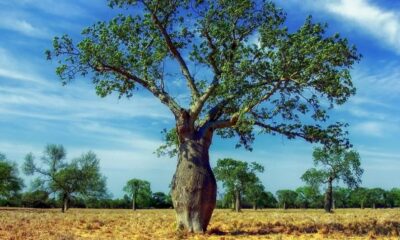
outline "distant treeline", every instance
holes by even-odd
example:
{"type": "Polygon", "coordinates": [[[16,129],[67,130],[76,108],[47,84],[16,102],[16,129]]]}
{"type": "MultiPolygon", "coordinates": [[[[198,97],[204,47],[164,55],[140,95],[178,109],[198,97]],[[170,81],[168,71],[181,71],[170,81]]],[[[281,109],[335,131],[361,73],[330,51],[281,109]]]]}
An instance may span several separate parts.
{"type": "MultiPolygon", "coordinates": [[[[358,188],[354,190],[347,188],[336,187],[334,193],[334,208],[391,208],[400,207],[400,188],[395,188],[389,190],[385,190],[381,188],[358,188]]],[[[270,192],[264,192],[258,202],[256,206],[244,196],[242,202],[242,208],[254,208],[258,209],[265,208],[323,208],[324,204],[324,195],[307,186],[300,187],[295,190],[280,190],[273,194],[270,192]]],[[[7,199],[0,199],[0,206],[39,208],[58,208],[62,207],[62,199],[49,193],[45,191],[38,190],[15,195],[7,199]]],[[[72,198],[69,204],[70,208],[94,208],[117,209],[132,209],[132,198],[125,194],[122,198],[105,198],[101,199],[76,197],[72,198]]],[[[170,195],[162,192],[151,193],[151,197],[147,199],[138,199],[136,207],[140,209],[159,208],[173,208],[170,195]]],[[[217,208],[234,208],[234,198],[228,194],[221,194],[217,202],[217,208]]]]}
{"type": "MultiPolygon", "coordinates": [[[[400,188],[394,188],[390,190],[385,190],[381,188],[364,188],[360,187],[353,190],[349,188],[335,187],[333,193],[334,208],[389,208],[400,207],[400,188]]],[[[257,202],[256,205],[244,195],[242,202],[242,208],[306,208],[323,208],[324,206],[325,194],[309,186],[303,186],[305,187],[300,187],[295,190],[278,190],[275,195],[270,192],[264,192],[257,202]]],[[[220,195],[220,199],[216,202],[219,208],[234,208],[234,196],[228,194],[220,195]]]]}
{"type": "MultiPolygon", "coordinates": [[[[63,206],[63,202],[62,198],[55,196],[45,191],[38,190],[36,191],[22,193],[6,199],[0,199],[0,206],[16,207],[39,208],[60,208],[63,206]]],[[[125,194],[122,198],[102,198],[100,199],[92,198],[72,197],[69,203],[69,208],[94,208],[117,209],[132,209],[132,199],[125,194]]],[[[151,194],[151,197],[146,201],[138,201],[137,208],[147,209],[150,208],[172,208],[171,197],[163,192],[156,192],[151,194]]]]}
{"type": "MultiPolygon", "coordinates": [[[[228,158],[217,160],[217,166],[213,169],[217,181],[222,182],[222,189],[217,201],[217,208],[232,208],[239,212],[241,208],[324,208],[328,212],[335,208],[387,208],[400,207],[400,187],[387,190],[379,188],[365,188],[359,187],[360,177],[363,171],[360,167],[359,155],[354,151],[328,150],[316,148],[313,154],[315,165],[329,165],[332,169],[316,168],[308,169],[301,179],[308,185],[292,190],[280,190],[273,194],[265,190],[265,188],[257,174],[263,173],[265,167],[255,162],[250,163],[228,158]],[[332,187],[333,180],[342,180],[349,188],[332,187]],[[325,192],[320,192],[326,185],[325,192]]],[[[69,161],[66,160],[66,151],[62,145],[48,144],[40,157],[41,162],[36,161],[36,156],[30,153],[26,155],[24,163],[21,168],[25,175],[35,176],[28,191],[22,192],[24,185],[23,180],[20,176],[16,163],[8,160],[5,155],[0,153],[0,206],[39,208],[61,208],[63,212],[71,208],[129,208],[133,209],[162,208],[173,208],[170,194],[159,192],[152,192],[150,182],[134,178],[127,181],[124,187],[120,186],[126,194],[122,198],[112,199],[106,188],[106,179],[100,171],[99,160],[94,152],[88,152],[69,161]]]]}

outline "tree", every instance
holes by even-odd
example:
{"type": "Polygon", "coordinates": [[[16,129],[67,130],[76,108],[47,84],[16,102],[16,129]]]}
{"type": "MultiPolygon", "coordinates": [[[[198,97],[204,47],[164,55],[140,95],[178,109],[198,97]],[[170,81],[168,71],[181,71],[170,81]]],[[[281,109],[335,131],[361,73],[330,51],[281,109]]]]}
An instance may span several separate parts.
{"type": "Polygon", "coordinates": [[[76,196],[80,196],[88,198],[93,197],[97,198],[106,196],[106,178],[100,174],[99,160],[93,152],[90,152],[83,154],[78,158],[73,159],[70,163],[65,162],[66,152],[62,145],[50,144],[46,146],[41,159],[44,166],[43,167],[37,166],[34,161],[35,157],[32,153],[26,154],[25,161],[23,168],[25,174],[30,175],[38,174],[39,176],[36,182],[42,188],[46,189],[51,192],[57,193],[62,201],[62,212],[65,212],[69,207],[69,203],[72,197],[76,196]]]}
{"type": "Polygon", "coordinates": [[[141,206],[141,207],[145,207],[148,206],[152,196],[150,184],[148,181],[137,179],[130,179],[126,184],[123,189],[128,195],[132,196],[132,209],[136,211],[137,205],[138,202],[141,206]]]}
{"type": "Polygon", "coordinates": [[[278,190],[276,193],[276,194],[278,201],[279,206],[283,208],[283,209],[294,208],[296,204],[297,192],[291,190],[287,190],[285,189],[283,190],[278,190]]]}
{"type": "Polygon", "coordinates": [[[363,170],[361,167],[360,156],[355,150],[345,150],[337,147],[329,148],[315,148],[313,153],[314,163],[316,167],[320,166],[320,169],[313,168],[309,169],[302,175],[301,179],[312,186],[318,186],[321,184],[327,184],[324,207],[326,212],[331,212],[333,204],[333,181],[337,181],[342,180],[348,187],[353,188],[358,186],[361,182],[361,175],[363,174],[363,170]]]}
{"type": "Polygon", "coordinates": [[[151,206],[155,208],[171,208],[172,206],[172,202],[170,196],[162,192],[156,192],[152,194],[152,197],[151,206]]]}
{"type": "Polygon", "coordinates": [[[10,162],[6,157],[4,154],[0,153],[0,199],[2,198],[6,198],[6,199],[10,198],[19,192],[24,186],[23,181],[18,175],[18,169],[16,163],[10,162]]]}
{"type": "Polygon", "coordinates": [[[241,202],[244,191],[252,189],[256,185],[261,184],[257,176],[256,177],[256,172],[260,172],[260,173],[264,171],[264,167],[257,163],[253,161],[250,165],[246,162],[241,161],[228,158],[220,159],[217,161],[217,165],[213,170],[215,174],[216,179],[222,182],[225,188],[228,193],[233,193],[235,200],[234,206],[237,213],[241,210],[241,202]]]}
{"type": "Polygon", "coordinates": [[[361,58],[356,49],[337,33],[329,37],[325,31],[326,25],[313,22],[310,16],[297,31],[290,31],[285,26],[286,14],[269,1],[261,3],[254,0],[236,0],[230,1],[196,0],[108,0],[110,7],[128,9],[133,15],[120,15],[107,22],[99,22],[83,30],[81,42],[76,43],[67,35],[54,38],[53,50],[45,51],[48,59],[56,58],[60,62],[56,71],[64,84],[82,76],[91,78],[98,95],[104,97],[116,92],[119,97],[130,97],[138,90],[143,90],[151,94],[165,105],[172,113],[176,121],[175,127],[167,132],[165,150],[172,146],[170,153],[178,154],[178,163],[172,184],[172,198],[177,217],[177,227],[196,232],[205,232],[216,203],[216,182],[209,163],[209,150],[214,134],[226,138],[238,137],[239,144],[249,149],[257,131],[269,134],[282,134],[290,139],[298,137],[310,142],[349,145],[343,123],[325,123],[328,118],[328,110],[347,101],[355,92],[349,70],[361,58]],[[170,86],[175,81],[186,81],[187,88],[183,90],[170,86]],[[177,95],[186,96],[188,101],[178,101],[177,95]],[[252,39],[258,39],[258,44],[252,43],[252,39]]]}
{"type": "Polygon", "coordinates": [[[398,188],[392,188],[387,194],[387,205],[392,208],[395,207],[400,207],[400,189],[398,188]]]}
{"type": "Polygon", "coordinates": [[[295,203],[298,207],[303,208],[313,208],[318,207],[320,206],[319,201],[320,203],[320,194],[319,189],[311,186],[303,186],[305,187],[300,187],[295,190],[296,194],[297,192],[297,197],[295,203]]]}
{"type": "Polygon", "coordinates": [[[350,199],[352,191],[352,190],[348,188],[338,187],[333,189],[333,193],[334,205],[336,208],[346,208],[350,207],[350,199]]]}
{"type": "Polygon", "coordinates": [[[257,207],[263,204],[264,190],[265,190],[263,184],[259,180],[255,182],[248,185],[247,186],[245,190],[245,195],[247,200],[253,205],[253,209],[256,210],[259,208],[257,207]]]}
{"type": "Polygon", "coordinates": [[[350,199],[349,199],[351,207],[359,207],[363,209],[367,205],[367,201],[368,195],[367,197],[368,191],[368,189],[360,187],[352,191],[350,195],[350,199]]]}
{"type": "Polygon", "coordinates": [[[374,209],[377,207],[381,208],[384,207],[385,207],[386,191],[384,189],[380,188],[367,189],[366,200],[367,205],[374,209]]]}
{"type": "Polygon", "coordinates": [[[34,190],[36,191],[26,192],[22,195],[22,204],[24,207],[37,208],[49,208],[54,206],[54,202],[49,199],[49,193],[45,191],[41,190],[34,190]]]}
{"type": "Polygon", "coordinates": [[[274,195],[273,194],[273,193],[267,191],[262,194],[263,195],[262,200],[263,198],[263,206],[266,208],[276,208],[278,203],[278,202],[274,195]]]}

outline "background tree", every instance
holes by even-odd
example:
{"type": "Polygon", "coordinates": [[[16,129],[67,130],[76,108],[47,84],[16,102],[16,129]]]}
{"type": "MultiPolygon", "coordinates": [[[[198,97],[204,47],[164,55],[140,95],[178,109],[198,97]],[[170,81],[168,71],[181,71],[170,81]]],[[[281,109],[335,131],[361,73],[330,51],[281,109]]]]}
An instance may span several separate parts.
{"type": "Polygon", "coordinates": [[[126,193],[132,197],[132,209],[135,210],[137,209],[137,204],[138,204],[142,207],[146,207],[150,204],[152,194],[150,184],[148,181],[137,179],[130,179],[126,184],[123,189],[126,193]]]}
{"type": "Polygon", "coordinates": [[[162,192],[156,192],[152,194],[151,206],[155,208],[171,208],[172,206],[172,201],[170,195],[168,195],[162,192]]]}
{"type": "Polygon", "coordinates": [[[263,198],[263,206],[266,208],[276,208],[278,204],[278,202],[273,193],[267,191],[262,194],[263,195],[262,200],[263,198]]]}
{"type": "Polygon", "coordinates": [[[90,152],[83,154],[78,158],[73,159],[70,163],[65,162],[66,152],[62,145],[50,144],[46,146],[41,159],[44,166],[42,167],[36,165],[34,161],[35,157],[32,153],[26,154],[25,161],[23,168],[25,174],[30,175],[38,174],[39,176],[36,182],[41,184],[41,187],[53,193],[57,193],[62,201],[62,212],[65,212],[69,207],[69,202],[73,196],[80,196],[88,198],[93,197],[100,198],[106,196],[106,178],[100,174],[99,160],[93,152],[90,152]]]}
{"type": "Polygon", "coordinates": [[[312,186],[318,186],[321,184],[327,184],[327,188],[325,196],[325,202],[324,207],[326,212],[331,212],[333,204],[333,181],[337,181],[342,180],[348,187],[353,188],[358,186],[361,182],[361,177],[363,170],[361,167],[360,156],[355,150],[345,150],[337,147],[329,148],[315,148],[313,153],[314,163],[315,167],[320,167],[319,169],[313,168],[309,169],[302,175],[301,179],[312,186]]]}
{"type": "Polygon", "coordinates": [[[352,191],[351,189],[347,188],[339,187],[335,187],[333,190],[333,197],[334,207],[332,208],[345,208],[350,207],[350,199],[352,191]]]}
{"type": "Polygon", "coordinates": [[[384,189],[380,188],[373,188],[367,190],[366,198],[366,202],[367,206],[372,208],[374,209],[378,207],[379,208],[385,207],[386,192],[384,189]]]}
{"type": "Polygon", "coordinates": [[[367,204],[368,193],[368,189],[360,187],[358,188],[357,188],[351,192],[349,200],[352,207],[358,207],[364,209],[364,208],[367,204]]]}
{"type": "Polygon", "coordinates": [[[400,207],[400,189],[398,188],[393,188],[387,193],[386,198],[387,196],[387,203],[388,207],[394,208],[392,207],[400,207]]]}
{"type": "Polygon", "coordinates": [[[0,153],[0,198],[8,199],[16,195],[24,186],[23,181],[18,175],[18,169],[16,163],[14,163],[8,160],[4,154],[0,153]]]}
{"type": "Polygon", "coordinates": [[[317,188],[310,186],[304,186],[296,189],[295,191],[297,195],[295,203],[299,208],[317,208],[321,206],[320,202],[321,198],[320,191],[319,193],[319,188],[317,188]]]}
{"type": "Polygon", "coordinates": [[[257,163],[253,161],[250,165],[246,162],[236,160],[229,158],[223,159],[218,159],[216,167],[213,170],[215,174],[217,180],[222,182],[225,188],[227,193],[233,193],[235,201],[234,206],[235,211],[238,212],[241,210],[241,204],[242,196],[245,190],[250,188],[256,184],[261,183],[257,176],[255,172],[260,172],[260,173],[264,171],[264,167],[257,163]]]}
{"type": "Polygon", "coordinates": [[[285,189],[283,190],[279,190],[276,192],[276,196],[277,196],[279,206],[283,208],[284,209],[293,208],[296,206],[297,192],[290,190],[285,189]]]}
{"type": "Polygon", "coordinates": [[[33,191],[25,192],[22,196],[21,202],[23,207],[36,208],[50,208],[55,206],[55,202],[49,198],[49,194],[47,191],[41,190],[35,190],[33,191]]]}
{"type": "Polygon", "coordinates": [[[244,192],[245,194],[246,199],[252,204],[254,210],[257,210],[259,206],[263,205],[264,201],[263,200],[264,194],[265,189],[260,180],[256,181],[247,185],[244,192]]]}
{"type": "Polygon", "coordinates": [[[286,14],[269,1],[235,0],[231,1],[197,0],[172,1],[158,0],[108,0],[110,7],[129,9],[126,15],[119,15],[108,22],[99,22],[83,30],[83,39],[76,45],[68,35],[54,38],[54,50],[46,52],[48,60],[55,57],[60,61],[56,71],[64,84],[81,76],[90,76],[98,95],[104,97],[114,92],[121,96],[131,97],[138,89],[147,91],[168,107],[177,122],[169,137],[175,149],[179,159],[172,186],[172,197],[177,216],[178,227],[197,232],[205,232],[216,203],[216,184],[209,162],[209,150],[214,134],[225,138],[238,137],[239,143],[249,149],[257,131],[269,134],[281,134],[290,138],[300,137],[310,142],[331,143],[348,145],[342,123],[324,123],[328,118],[328,110],[334,106],[345,103],[349,97],[355,93],[349,70],[360,57],[353,46],[338,34],[330,36],[325,31],[326,25],[314,23],[310,16],[298,30],[289,31],[285,26],[286,14]],[[177,80],[186,81],[187,89],[180,91],[167,91],[174,88],[169,84],[177,80]],[[186,94],[188,101],[178,102],[178,94],[186,94]],[[178,66],[164,68],[165,63],[178,66]],[[256,36],[258,44],[250,43],[256,36]],[[197,70],[205,74],[196,74],[197,70]]]}

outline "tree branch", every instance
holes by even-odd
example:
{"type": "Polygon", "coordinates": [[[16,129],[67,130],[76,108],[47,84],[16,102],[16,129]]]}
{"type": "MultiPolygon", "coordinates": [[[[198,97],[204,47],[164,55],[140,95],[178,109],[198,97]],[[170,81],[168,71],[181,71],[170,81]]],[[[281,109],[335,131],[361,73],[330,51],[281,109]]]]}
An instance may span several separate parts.
{"type": "Polygon", "coordinates": [[[123,69],[112,66],[103,63],[99,63],[101,64],[100,68],[99,66],[94,66],[94,68],[98,71],[110,71],[114,72],[123,76],[127,79],[131,80],[139,84],[143,87],[149,91],[155,96],[163,103],[168,106],[175,116],[179,116],[180,114],[181,108],[176,101],[171,98],[169,94],[164,91],[159,89],[154,85],[150,83],[123,69]]]}
{"type": "Polygon", "coordinates": [[[216,62],[215,56],[217,53],[217,48],[213,42],[211,37],[206,27],[203,30],[203,35],[206,37],[208,46],[210,47],[211,51],[207,57],[209,61],[214,72],[214,78],[211,84],[201,97],[198,100],[193,107],[191,113],[192,111],[192,117],[195,121],[196,120],[202,109],[204,105],[207,100],[213,93],[218,86],[219,82],[219,79],[221,75],[221,71],[218,67],[217,63],[216,62]]]}
{"type": "Polygon", "coordinates": [[[166,29],[154,11],[143,1],[143,3],[150,12],[153,21],[160,31],[163,36],[168,48],[174,57],[178,62],[180,66],[182,73],[185,77],[188,83],[188,85],[191,91],[194,98],[194,99],[198,99],[200,95],[196,85],[194,79],[190,73],[186,63],[178,50],[172,41],[172,40],[166,29]]]}

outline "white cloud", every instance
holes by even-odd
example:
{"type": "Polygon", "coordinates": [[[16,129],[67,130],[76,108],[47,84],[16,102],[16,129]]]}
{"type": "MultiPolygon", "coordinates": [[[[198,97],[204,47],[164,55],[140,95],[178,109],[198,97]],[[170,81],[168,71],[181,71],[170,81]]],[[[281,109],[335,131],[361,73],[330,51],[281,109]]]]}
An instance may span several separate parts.
{"type": "Polygon", "coordinates": [[[326,5],[326,9],[330,12],[350,20],[366,30],[380,40],[385,41],[389,45],[394,48],[400,53],[400,16],[398,13],[381,8],[373,4],[367,0],[336,0],[334,1],[329,1],[326,5]]]}
{"type": "Polygon", "coordinates": [[[23,59],[16,58],[5,49],[0,46],[0,77],[21,81],[28,82],[32,84],[39,84],[48,86],[50,84],[48,83],[36,73],[31,69],[35,69],[31,64],[23,59]]]}
{"type": "Polygon", "coordinates": [[[295,3],[302,8],[310,10],[310,9],[319,11],[323,10],[337,16],[340,21],[346,20],[346,24],[351,26],[356,30],[360,29],[375,37],[379,41],[393,49],[400,54],[400,13],[392,10],[382,8],[382,7],[375,4],[370,0],[328,0],[324,1],[306,0],[288,0],[285,4],[295,3]]]}
{"type": "MultiPolygon", "coordinates": [[[[87,15],[87,13],[80,5],[80,1],[75,0],[75,1],[51,0],[39,0],[41,1],[33,0],[15,0],[11,1],[7,0],[0,0],[0,4],[10,9],[17,9],[15,8],[31,10],[33,8],[49,14],[60,16],[74,16],[74,17],[87,15]]],[[[93,3],[95,1],[90,1],[93,3]]]]}
{"type": "Polygon", "coordinates": [[[5,13],[4,11],[1,11],[0,24],[0,28],[1,28],[17,32],[31,37],[42,38],[48,38],[49,34],[48,33],[45,29],[35,26],[27,20],[24,19],[23,20],[21,16],[15,16],[12,14],[5,13]]]}
{"type": "Polygon", "coordinates": [[[172,119],[172,115],[167,108],[152,96],[134,95],[131,100],[119,99],[115,96],[111,96],[107,98],[101,98],[96,95],[92,86],[88,84],[83,84],[84,80],[78,80],[64,88],[56,79],[49,80],[34,71],[40,71],[43,67],[25,61],[23,57],[17,57],[11,54],[6,50],[0,47],[0,80],[2,83],[0,86],[0,116],[4,118],[19,117],[26,117],[47,120],[56,120],[63,121],[80,122],[84,120],[91,120],[125,118],[146,117],[156,119],[163,121],[168,121],[172,119]]]}
{"type": "Polygon", "coordinates": [[[367,121],[369,122],[365,122],[359,123],[354,126],[354,130],[361,134],[374,137],[383,137],[384,135],[385,126],[381,123],[379,122],[367,121]]]}

